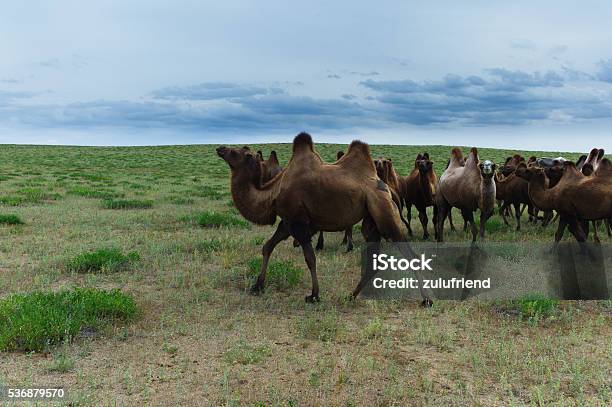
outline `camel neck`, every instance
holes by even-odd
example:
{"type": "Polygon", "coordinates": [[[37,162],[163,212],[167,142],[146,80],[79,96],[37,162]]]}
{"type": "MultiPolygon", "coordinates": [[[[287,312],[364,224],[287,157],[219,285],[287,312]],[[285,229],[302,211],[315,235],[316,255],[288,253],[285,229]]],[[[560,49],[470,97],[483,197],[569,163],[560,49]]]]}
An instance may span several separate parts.
{"type": "Polygon", "coordinates": [[[236,171],[232,171],[231,192],[234,204],[240,213],[248,220],[257,224],[273,224],[276,219],[276,214],[272,206],[273,198],[273,189],[270,183],[266,184],[266,188],[257,188],[249,174],[236,171]]]}
{"type": "Polygon", "coordinates": [[[530,180],[528,186],[528,192],[530,197],[535,205],[542,210],[546,210],[553,209],[551,206],[551,191],[548,187],[546,177],[542,174],[536,174],[533,179],[530,180]]]}

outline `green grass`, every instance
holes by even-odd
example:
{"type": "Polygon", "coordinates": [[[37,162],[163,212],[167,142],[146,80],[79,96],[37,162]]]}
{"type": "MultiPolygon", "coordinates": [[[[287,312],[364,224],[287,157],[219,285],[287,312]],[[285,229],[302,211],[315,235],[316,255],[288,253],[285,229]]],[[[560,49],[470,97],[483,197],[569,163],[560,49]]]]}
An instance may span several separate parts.
{"type": "Polygon", "coordinates": [[[96,189],[91,187],[81,186],[75,186],[66,191],[67,194],[89,198],[105,199],[106,200],[120,197],[122,194],[118,193],[114,191],[101,189],[96,189]]]}
{"type": "MultiPolygon", "coordinates": [[[[302,282],[303,271],[302,267],[297,266],[291,261],[284,261],[273,260],[269,261],[266,276],[266,284],[280,290],[289,289],[298,285],[302,282]]],[[[262,261],[261,256],[248,261],[248,276],[255,279],[259,274],[261,269],[262,261]]]]}
{"type": "Polygon", "coordinates": [[[66,268],[70,271],[82,273],[102,271],[109,272],[115,272],[125,269],[136,261],[140,260],[140,255],[136,252],[131,252],[126,255],[120,250],[116,248],[104,248],[93,251],[81,253],[67,262],[66,268]]]}
{"type": "Polygon", "coordinates": [[[521,317],[531,323],[536,323],[543,319],[553,316],[557,310],[559,304],[558,300],[547,298],[539,294],[532,294],[515,301],[520,312],[521,317]]]}
{"type": "Polygon", "coordinates": [[[231,347],[225,352],[224,357],[226,361],[231,364],[237,364],[246,365],[259,363],[266,358],[270,356],[272,352],[267,345],[255,345],[249,344],[243,341],[240,341],[231,347]]]}
{"type": "Polygon", "coordinates": [[[10,214],[0,214],[0,224],[13,225],[19,225],[24,224],[24,223],[18,215],[10,214]]]}
{"type": "Polygon", "coordinates": [[[108,323],[117,320],[130,320],[136,315],[137,307],[132,297],[117,290],[109,291],[91,288],[77,289],[54,292],[33,292],[25,294],[16,294],[0,300],[0,351],[12,351],[16,350],[31,351],[40,351],[47,350],[57,344],[74,339],[84,329],[93,329],[98,330],[108,323]]]}
{"type": "Polygon", "coordinates": [[[153,207],[153,200],[128,199],[105,199],[102,203],[103,207],[107,209],[149,209],[153,207]]]}
{"type": "Polygon", "coordinates": [[[202,227],[208,228],[213,227],[237,227],[249,229],[251,228],[251,224],[241,217],[232,214],[213,211],[206,211],[190,216],[182,217],[180,220],[192,222],[202,227]]]}

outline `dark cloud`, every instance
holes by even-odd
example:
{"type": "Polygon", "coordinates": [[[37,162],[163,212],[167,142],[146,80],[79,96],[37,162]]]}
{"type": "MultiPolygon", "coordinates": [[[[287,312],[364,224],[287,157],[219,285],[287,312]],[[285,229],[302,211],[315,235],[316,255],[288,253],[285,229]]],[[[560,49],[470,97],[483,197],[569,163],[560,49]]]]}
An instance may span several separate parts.
{"type": "Polygon", "coordinates": [[[167,87],[156,90],[152,92],[152,96],[157,99],[174,100],[209,100],[246,97],[259,95],[276,94],[284,92],[279,88],[272,88],[224,82],[211,82],[194,85],[181,87],[167,87]]]}
{"type": "Polygon", "coordinates": [[[612,92],[595,91],[597,84],[576,82],[589,80],[589,75],[577,71],[567,70],[561,73],[550,71],[545,73],[516,71],[497,68],[486,70],[486,76],[462,76],[450,74],[438,81],[422,81],[404,80],[384,81],[366,80],[360,84],[375,92],[375,98],[381,105],[379,109],[380,115],[393,122],[406,123],[417,125],[433,125],[441,123],[453,123],[457,125],[489,125],[493,124],[516,125],[539,121],[578,120],[608,117],[612,117],[612,92]]]}

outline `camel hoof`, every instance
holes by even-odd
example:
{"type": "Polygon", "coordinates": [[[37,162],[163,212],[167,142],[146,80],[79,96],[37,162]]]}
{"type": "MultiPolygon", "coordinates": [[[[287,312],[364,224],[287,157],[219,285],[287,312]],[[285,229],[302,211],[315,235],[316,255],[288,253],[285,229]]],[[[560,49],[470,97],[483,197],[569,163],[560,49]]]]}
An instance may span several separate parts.
{"type": "Polygon", "coordinates": [[[430,236],[429,234],[425,234],[424,236],[423,234],[423,240],[429,240],[430,236]]]}
{"type": "Polygon", "coordinates": [[[293,247],[299,247],[300,245],[298,241],[294,239],[293,242],[293,247]]]}
{"type": "Polygon", "coordinates": [[[422,307],[427,308],[431,308],[433,305],[433,301],[431,299],[427,298],[426,298],[422,300],[421,305],[422,307]]]}
{"type": "Polygon", "coordinates": [[[305,297],[305,302],[308,303],[313,303],[320,302],[319,296],[310,295],[305,297]]]}
{"type": "Polygon", "coordinates": [[[253,284],[250,290],[250,294],[253,295],[257,296],[263,293],[264,289],[264,286],[256,282],[256,283],[253,284]]]}

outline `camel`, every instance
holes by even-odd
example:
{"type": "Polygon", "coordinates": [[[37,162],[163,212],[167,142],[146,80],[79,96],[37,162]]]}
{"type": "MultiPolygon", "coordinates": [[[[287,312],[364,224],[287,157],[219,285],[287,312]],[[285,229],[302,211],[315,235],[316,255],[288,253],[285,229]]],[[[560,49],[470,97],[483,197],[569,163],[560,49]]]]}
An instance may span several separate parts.
{"type": "MultiPolygon", "coordinates": [[[[263,259],[260,274],[251,289],[252,293],[257,294],[263,291],[268,263],[274,248],[282,241],[291,236],[298,240],[303,251],[305,261],[311,273],[312,285],[311,294],[304,299],[310,303],[320,301],[316,268],[316,255],[310,241],[314,231],[343,231],[363,219],[362,232],[366,241],[378,244],[382,238],[398,243],[406,241],[407,232],[402,224],[399,213],[392,199],[389,188],[377,176],[368,145],[360,141],[353,141],[345,155],[334,164],[325,164],[315,150],[311,135],[300,132],[293,141],[293,152],[288,164],[281,173],[259,188],[257,184],[261,168],[251,151],[222,146],[217,148],[217,154],[226,161],[231,171],[231,193],[236,208],[250,222],[263,225],[273,225],[279,216],[280,221],[275,232],[262,248],[263,259]]],[[[356,298],[364,286],[372,279],[375,272],[368,268],[352,293],[352,298],[356,298]]],[[[406,245],[401,245],[400,249],[406,258],[413,258],[416,254],[406,245]]],[[[420,283],[423,305],[433,304],[420,283]]],[[[422,280],[421,274],[417,272],[417,279],[422,280]]]]}
{"type": "Polygon", "coordinates": [[[407,209],[408,216],[407,220],[410,224],[412,204],[416,207],[419,213],[419,219],[422,225],[423,231],[423,239],[429,239],[428,226],[428,218],[426,208],[430,206],[434,206],[434,231],[437,218],[437,209],[434,205],[435,203],[434,198],[437,185],[437,178],[433,166],[433,162],[429,159],[429,155],[426,151],[424,154],[418,154],[416,158],[414,167],[410,174],[403,179],[402,198],[407,209]]]}
{"type": "Polygon", "coordinates": [[[413,235],[409,222],[405,220],[402,214],[403,212],[403,201],[401,196],[401,192],[403,188],[403,180],[399,177],[394,168],[391,159],[387,159],[383,157],[380,157],[374,161],[376,171],[378,176],[389,188],[394,202],[398,208],[400,213],[400,217],[402,221],[407,227],[409,236],[412,237],[413,235]]]}
{"type": "MultiPolygon", "coordinates": [[[[449,222],[450,230],[454,232],[456,231],[456,229],[453,222],[452,213],[452,208],[449,208],[448,213],[448,218],[449,222]]],[[[463,232],[467,231],[468,225],[467,219],[463,219],[464,223],[463,224],[463,232]]],[[[465,165],[465,159],[462,157],[459,162],[460,165],[463,166],[465,165]]],[[[451,159],[448,159],[447,162],[445,169],[447,169],[450,164],[451,159]]],[[[434,228],[435,232],[437,232],[437,228],[435,224],[434,223],[434,228]]]]}
{"type": "MultiPolygon", "coordinates": [[[[599,166],[604,156],[605,152],[603,149],[599,149],[593,148],[588,156],[584,155],[580,157],[579,162],[575,167],[584,174],[588,176],[592,175],[599,166]],[[586,157],[583,161],[582,159],[583,157],[586,157]]],[[[595,242],[600,242],[598,235],[598,228],[601,221],[592,221],[593,226],[594,238],[595,242]]],[[[612,234],[610,227],[610,220],[605,218],[604,222],[609,238],[612,234]]]]}
{"type": "Polygon", "coordinates": [[[549,187],[548,179],[543,169],[535,167],[525,168],[518,168],[517,173],[529,181],[529,196],[538,207],[556,210],[560,214],[559,224],[555,237],[555,244],[560,241],[567,226],[578,242],[585,242],[587,221],[610,219],[612,215],[612,162],[604,157],[590,177],[586,176],[578,170],[573,162],[569,161],[563,162],[564,169],[562,177],[554,187],[549,187]]]}
{"type": "Polygon", "coordinates": [[[473,211],[480,208],[480,236],[484,239],[486,222],[493,212],[495,203],[495,193],[496,189],[493,177],[496,167],[494,163],[488,160],[479,163],[478,153],[475,147],[471,149],[470,154],[465,162],[465,166],[460,166],[463,156],[461,150],[457,147],[452,150],[451,163],[440,178],[435,195],[436,204],[438,208],[437,231],[438,241],[443,242],[443,227],[445,218],[450,207],[456,207],[460,209],[464,218],[470,223],[472,231],[472,241],[475,242],[478,231],[474,222],[473,211]]]}
{"type": "MultiPolygon", "coordinates": [[[[346,253],[352,251],[354,247],[352,233],[352,227],[345,230],[345,233],[341,244],[346,244],[347,246],[346,253]]],[[[319,251],[324,250],[324,238],[323,231],[320,230],[315,249],[319,251]]],[[[336,155],[337,161],[344,156],[344,151],[339,150],[336,155]]],[[[299,243],[296,241],[294,241],[294,247],[298,247],[299,243]]]]}
{"type": "Polygon", "coordinates": [[[506,225],[509,225],[506,216],[506,209],[512,205],[513,205],[517,224],[516,231],[520,231],[521,227],[520,218],[521,220],[521,214],[520,205],[523,204],[528,205],[530,217],[536,216],[533,213],[534,207],[529,197],[528,190],[528,182],[515,174],[513,170],[510,174],[502,178],[495,174],[496,194],[496,198],[504,202],[500,209],[500,213],[506,225]]]}

